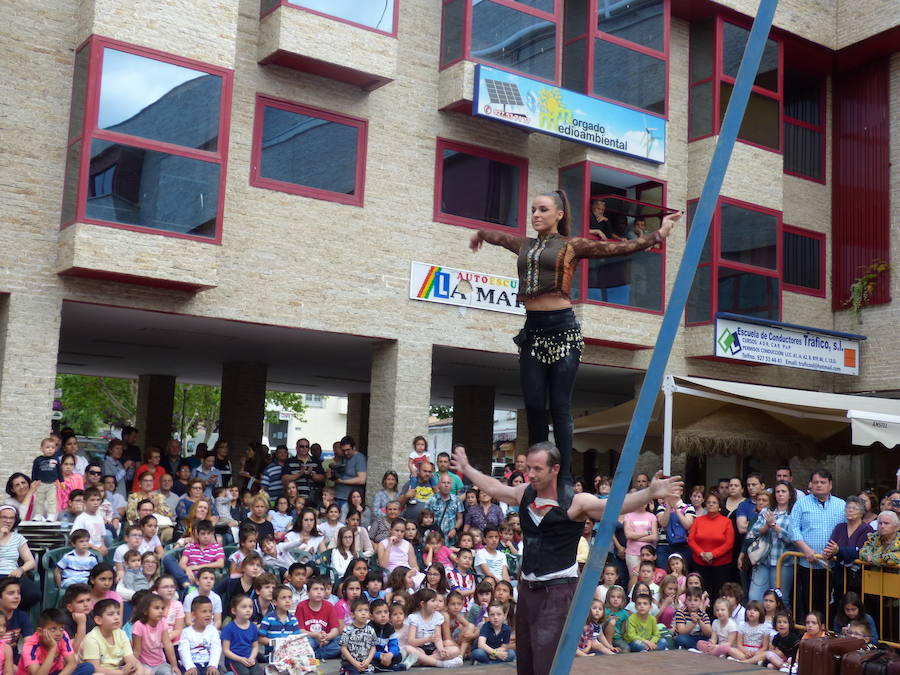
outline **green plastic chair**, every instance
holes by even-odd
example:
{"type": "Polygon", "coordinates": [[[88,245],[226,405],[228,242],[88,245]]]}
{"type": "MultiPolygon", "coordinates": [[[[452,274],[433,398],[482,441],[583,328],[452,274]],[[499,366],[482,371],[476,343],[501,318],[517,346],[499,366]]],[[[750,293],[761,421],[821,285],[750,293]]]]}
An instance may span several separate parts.
{"type": "Polygon", "coordinates": [[[42,568],[44,572],[44,580],[42,608],[46,609],[53,608],[57,608],[64,592],[57,586],[54,571],[59,560],[68,552],[74,549],[69,546],[50,550],[44,553],[42,560],[42,568]]]}

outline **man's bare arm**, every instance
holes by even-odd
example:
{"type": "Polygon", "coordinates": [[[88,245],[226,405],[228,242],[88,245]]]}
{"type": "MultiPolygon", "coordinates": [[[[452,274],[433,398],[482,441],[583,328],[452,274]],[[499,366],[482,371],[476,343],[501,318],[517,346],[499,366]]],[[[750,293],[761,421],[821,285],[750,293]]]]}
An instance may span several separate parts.
{"type": "Polygon", "coordinates": [[[494,478],[486,475],[476,469],[469,464],[465,451],[462,447],[457,447],[454,451],[451,466],[452,470],[470,479],[477,488],[485,491],[497,500],[513,506],[518,505],[521,501],[526,485],[522,484],[514,487],[509,486],[494,478]]]}
{"type": "MultiPolygon", "coordinates": [[[[679,475],[665,479],[661,478],[662,472],[658,472],[648,488],[627,494],[620,513],[627,513],[641,510],[653,499],[660,499],[675,494],[676,487],[683,486],[683,481],[679,475]]],[[[583,520],[588,517],[596,521],[602,518],[608,500],[601,500],[588,493],[576,494],[568,513],[571,520],[583,520]]]]}

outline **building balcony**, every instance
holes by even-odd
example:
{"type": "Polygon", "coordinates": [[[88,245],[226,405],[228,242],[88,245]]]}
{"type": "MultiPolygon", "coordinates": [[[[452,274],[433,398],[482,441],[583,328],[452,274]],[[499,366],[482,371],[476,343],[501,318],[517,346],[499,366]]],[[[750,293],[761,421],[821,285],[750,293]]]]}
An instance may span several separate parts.
{"type": "Polygon", "coordinates": [[[276,65],[317,75],[356,86],[368,91],[376,89],[394,80],[397,74],[397,39],[392,35],[343,19],[322,14],[282,1],[275,0],[265,7],[261,16],[258,46],[258,62],[262,65],[276,65]]]}

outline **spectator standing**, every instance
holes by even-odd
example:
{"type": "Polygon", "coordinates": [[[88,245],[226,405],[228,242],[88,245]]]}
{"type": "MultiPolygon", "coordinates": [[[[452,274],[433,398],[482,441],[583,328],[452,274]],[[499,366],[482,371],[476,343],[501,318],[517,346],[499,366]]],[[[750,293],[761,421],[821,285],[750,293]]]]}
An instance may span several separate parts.
{"type": "Polygon", "coordinates": [[[280,445],[276,448],[274,460],[264,469],[261,481],[262,490],[274,501],[283,494],[285,482],[296,481],[300,474],[300,465],[296,459],[289,458],[287,446],[280,445]]]}
{"type": "Polygon", "coordinates": [[[136,444],[139,430],[132,426],[126,426],[122,428],[121,439],[125,445],[123,456],[123,462],[130,461],[135,468],[141,463],[141,450],[136,444]]]}
{"type": "Polygon", "coordinates": [[[346,459],[342,472],[334,477],[335,487],[335,502],[342,507],[347,501],[351,490],[356,486],[365,489],[367,477],[367,466],[366,457],[358,451],[354,439],[349,435],[343,437],[340,442],[341,449],[346,459]]]}
{"type": "Polygon", "coordinates": [[[809,606],[810,591],[813,598],[827,598],[826,579],[826,568],[828,564],[816,557],[822,555],[834,529],[838,524],[845,521],[845,501],[832,495],[833,482],[832,475],[827,469],[819,468],[813,472],[810,482],[811,492],[797,500],[790,514],[790,535],[794,544],[805,557],[801,560],[796,581],[799,591],[795,616],[804,616],[816,607],[809,606]]]}
{"type": "Polygon", "coordinates": [[[733,556],[734,529],[730,520],[721,513],[722,500],[716,492],[710,492],[706,501],[707,514],[695,518],[690,531],[688,541],[693,554],[692,558],[696,569],[702,576],[710,596],[717,597],[722,585],[731,579],[731,565],[733,556]]]}
{"type": "MultiPolygon", "coordinates": [[[[656,515],[645,508],[643,510],[626,513],[624,517],[624,531],[627,542],[625,552],[625,558],[627,570],[632,577],[636,577],[638,566],[640,562],[640,551],[643,546],[649,545],[655,548],[658,541],[658,521],[656,515]]],[[[647,505],[652,508],[652,503],[647,505]]]]}
{"type": "Polygon", "coordinates": [[[296,443],[296,460],[300,467],[300,476],[296,482],[299,495],[305,497],[307,501],[313,499],[324,486],[325,478],[325,473],[320,462],[311,455],[311,445],[308,438],[299,438],[296,443]]]}
{"type": "Polygon", "coordinates": [[[780,588],[784,597],[791,598],[793,566],[790,562],[782,567],[781,586],[776,586],[778,561],[782,554],[792,546],[790,535],[790,513],[796,500],[796,491],[788,481],[778,481],[773,490],[774,507],[762,510],[752,525],[748,537],[755,539],[763,536],[768,544],[768,551],[764,558],[752,567],[749,600],[762,602],[766,591],[772,588],[780,588]]]}
{"type": "Polygon", "coordinates": [[[182,461],[182,445],[180,441],[176,439],[169,439],[166,444],[164,453],[161,461],[161,465],[168,474],[175,476],[182,461]]]}
{"type": "Polygon", "coordinates": [[[214,457],[213,467],[219,472],[220,478],[219,486],[226,487],[230,485],[233,472],[229,454],[230,450],[229,441],[219,438],[215,443],[211,452],[214,457]]]}
{"type": "Polygon", "coordinates": [[[673,553],[678,553],[684,561],[690,559],[690,548],[688,544],[688,534],[696,516],[696,512],[693,504],[686,504],[682,499],[683,488],[678,488],[676,496],[661,500],[657,506],[656,513],[660,534],[660,542],[657,548],[657,567],[666,568],[669,556],[673,553]],[[663,545],[662,535],[664,531],[666,536],[665,543],[663,545]]]}
{"type": "Polygon", "coordinates": [[[462,503],[453,493],[453,482],[449,471],[438,478],[438,492],[429,499],[427,506],[435,515],[435,526],[440,529],[448,545],[456,539],[458,535],[462,531],[463,519],[462,503]]]}
{"type": "Polygon", "coordinates": [[[64,455],[70,455],[75,457],[76,461],[76,473],[83,475],[88,465],[88,458],[82,453],[78,444],[77,437],[73,434],[63,436],[60,458],[64,455]]]}
{"type": "Polygon", "coordinates": [[[862,521],[865,511],[865,506],[857,496],[851,496],[846,500],[845,513],[846,521],[835,526],[828,543],[823,550],[824,559],[834,562],[832,569],[832,579],[835,599],[848,591],[861,594],[861,576],[859,566],[854,563],[859,557],[859,553],[872,529],[862,521]]]}
{"type": "Polygon", "coordinates": [[[215,466],[217,456],[215,450],[208,450],[204,456],[200,466],[192,471],[192,478],[201,480],[204,484],[204,495],[209,499],[213,499],[213,489],[222,486],[222,474],[215,466]]]}
{"type": "Polygon", "coordinates": [[[784,481],[792,485],[794,488],[798,499],[806,494],[804,490],[797,488],[793,484],[792,469],[786,465],[777,468],[775,473],[776,483],[779,481],[784,481]]]}
{"type": "MultiPolygon", "coordinates": [[[[437,477],[439,481],[442,476],[448,475],[451,480],[451,494],[458,497],[465,493],[465,486],[460,476],[450,470],[450,456],[447,452],[442,452],[437,455],[437,477]]],[[[454,448],[463,446],[460,444],[454,444],[454,448]]]]}
{"type": "Polygon", "coordinates": [[[882,511],[879,515],[877,521],[878,531],[870,534],[866,542],[860,551],[860,558],[865,561],[876,565],[888,567],[900,567],[900,537],[898,537],[898,529],[900,529],[900,519],[894,511],[882,511]]]}
{"type": "Polygon", "coordinates": [[[377,518],[385,515],[388,503],[399,499],[399,480],[398,475],[394,470],[389,470],[384,473],[381,483],[382,487],[376,494],[373,503],[374,516],[377,518]]]}
{"type": "Polygon", "coordinates": [[[115,477],[117,484],[116,490],[122,497],[127,499],[127,486],[133,479],[134,470],[135,466],[128,461],[123,459],[125,448],[125,443],[119,439],[111,439],[108,444],[107,450],[102,467],[102,471],[103,475],[111,475],[115,477]]]}

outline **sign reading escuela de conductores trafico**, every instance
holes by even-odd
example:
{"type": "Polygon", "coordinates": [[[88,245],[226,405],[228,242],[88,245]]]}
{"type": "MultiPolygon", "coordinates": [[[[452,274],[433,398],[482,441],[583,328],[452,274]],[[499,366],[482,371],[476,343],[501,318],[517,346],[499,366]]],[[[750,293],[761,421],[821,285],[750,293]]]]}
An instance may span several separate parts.
{"type": "Polygon", "coordinates": [[[410,299],[415,300],[517,314],[525,314],[525,308],[518,300],[518,279],[436,265],[422,262],[411,261],[409,295],[410,299]]]}
{"type": "Polygon", "coordinates": [[[859,375],[860,341],[844,337],[790,329],[717,317],[715,327],[715,355],[724,358],[770,365],[775,365],[842,374],[859,375]]]}

